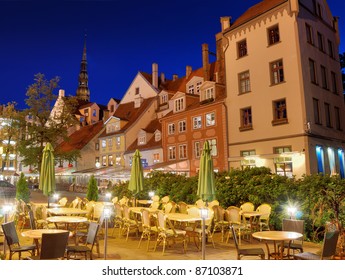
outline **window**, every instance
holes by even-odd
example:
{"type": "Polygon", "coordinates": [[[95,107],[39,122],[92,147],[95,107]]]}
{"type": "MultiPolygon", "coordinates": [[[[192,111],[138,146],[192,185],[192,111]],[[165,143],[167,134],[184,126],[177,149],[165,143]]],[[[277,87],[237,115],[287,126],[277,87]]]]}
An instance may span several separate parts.
{"type": "Polygon", "coordinates": [[[100,158],[99,157],[95,157],[95,164],[96,166],[98,162],[99,164],[100,158]]]}
{"type": "Polygon", "coordinates": [[[331,58],[335,58],[334,55],[334,51],[333,42],[330,40],[328,40],[328,53],[331,58]]]}
{"type": "Polygon", "coordinates": [[[251,129],[252,127],[252,112],[250,107],[248,108],[244,108],[240,110],[241,124],[241,129],[251,129]]]}
{"type": "Polygon", "coordinates": [[[102,166],[106,166],[107,164],[107,156],[102,156],[102,166]]]}
{"type": "Polygon", "coordinates": [[[315,61],[311,59],[309,59],[309,63],[310,77],[312,83],[317,84],[317,76],[316,72],[315,61]]]}
{"type": "Polygon", "coordinates": [[[202,100],[207,100],[214,99],[214,88],[212,87],[205,89],[204,94],[204,99],[202,100]]]}
{"type": "Polygon", "coordinates": [[[313,36],[313,32],[312,27],[308,24],[306,24],[306,30],[307,42],[313,45],[314,43],[313,36]]]}
{"type": "Polygon", "coordinates": [[[282,60],[278,60],[270,63],[271,77],[271,83],[272,85],[277,84],[284,82],[284,77],[283,62],[282,60]]]}
{"type": "Polygon", "coordinates": [[[135,95],[139,95],[140,91],[140,89],[141,88],[137,87],[135,89],[135,95]]]}
{"type": "Polygon", "coordinates": [[[337,79],[336,73],[332,71],[331,72],[331,83],[332,89],[331,89],[333,93],[338,94],[337,79]]]}
{"type": "Polygon", "coordinates": [[[110,155],[108,157],[108,164],[109,166],[113,166],[114,162],[113,164],[113,157],[114,156],[110,155]]]}
{"type": "Polygon", "coordinates": [[[209,142],[209,143],[211,151],[211,156],[217,156],[217,140],[215,139],[206,140],[209,142]]]}
{"type": "Polygon", "coordinates": [[[93,111],[92,116],[94,117],[98,116],[97,115],[96,109],[93,109],[93,111]]]}
{"type": "Polygon", "coordinates": [[[155,141],[157,142],[161,140],[161,132],[159,131],[155,133],[155,141]]]}
{"type": "Polygon", "coordinates": [[[250,87],[250,78],[249,71],[244,71],[246,72],[243,72],[238,75],[239,83],[239,90],[240,94],[250,92],[251,88],[250,87]]]}
{"type": "Polygon", "coordinates": [[[287,123],[287,114],[286,101],[285,99],[281,99],[273,102],[273,119],[272,124],[276,124],[287,123]]]}
{"type": "Polygon", "coordinates": [[[241,165],[242,169],[247,168],[251,168],[256,166],[256,161],[255,157],[256,153],[255,150],[248,150],[246,151],[241,151],[241,157],[243,157],[243,159],[241,161],[241,165]]]}
{"type": "Polygon", "coordinates": [[[142,145],[146,144],[146,135],[140,135],[138,138],[138,145],[142,145]]]}
{"type": "Polygon", "coordinates": [[[196,89],[198,95],[199,93],[200,95],[200,87],[202,83],[203,82],[198,81],[200,82],[197,82],[196,87],[197,91],[196,89]]]}
{"type": "Polygon", "coordinates": [[[335,157],[335,153],[334,148],[328,147],[327,149],[327,153],[329,165],[329,174],[334,175],[336,175],[336,170],[335,157]]]}
{"type": "Polygon", "coordinates": [[[331,119],[330,104],[326,103],[324,103],[325,115],[326,126],[328,127],[332,127],[331,123],[331,119]]]}
{"type": "Polygon", "coordinates": [[[154,153],[153,156],[153,163],[159,163],[160,161],[160,154],[158,153],[154,153]]]}
{"type": "Polygon", "coordinates": [[[314,10],[315,14],[319,17],[322,18],[323,14],[322,7],[320,3],[318,3],[314,0],[314,10]]]}
{"type": "Polygon", "coordinates": [[[320,66],[321,70],[321,74],[322,86],[324,89],[328,89],[328,83],[327,72],[326,68],[322,65],[320,66]]]}
{"type": "Polygon", "coordinates": [[[176,158],[176,148],[175,146],[172,146],[168,147],[168,159],[171,160],[175,160],[176,158]]]}
{"type": "Polygon", "coordinates": [[[318,173],[324,173],[324,151],[322,146],[317,145],[316,148],[317,165],[318,167],[318,173]]]}
{"type": "Polygon", "coordinates": [[[168,125],[168,135],[171,135],[175,133],[175,124],[173,123],[169,124],[168,125]]]}
{"type": "Polygon", "coordinates": [[[185,132],[186,130],[186,122],[184,119],[183,121],[179,121],[178,123],[179,129],[179,133],[185,132]]]}
{"type": "Polygon", "coordinates": [[[179,145],[179,158],[182,159],[186,159],[187,157],[187,145],[185,144],[181,145],[179,145]]]}
{"type": "Polygon", "coordinates": [[[314,118],[314,122],[317,124],[321,124],[320,113],[319,100],[314,98],[313,97],[313,102],[314,118]]]}
{"type": "Polygon", "coordinates": [[[121,155],[120,154],[116,154],[115,162],[116,166],[121,166],[121,155]]]}
{"type": "Polygon", "coordinates": [[[99,143],[97,143],[99,142],[95,143],[95,150],[98,151],[99,149],[99,143]]]}
{"type": "Polygon", "coordinates": [[[110,112],[114,112],[115,108],[114,104],[113,106],[112,104],[110,107],[110,112]]]}
{"type": "Polygon", "coordinates": [[[275,169],[277,174],[284,176],[292,177],[293,175],[292,156],[291,158],[290,154],[292,150],[291,147],[275,147],[274,150],[274,154],[279,154],[279,156],[275,158],[274,159],[275,169]]]}
{"type": "Polygon", "coordinates": [[[121,144],[121,138],[120,137],[116,137],[116,148],[119,149],[121,144]]]}
{"type": "Polygon", "coordinates": [[[341,130],[341,125],[340,121],[341,117],[340,115],[340,111],[339,107],[334,107],[335,123],[335,127],[337,130],[341,130]]]}
{"type": "Polygon", "coordinates": [[[120,130],[120,122],[116,122],[115,125],[114,123],[115,129],[113,130],[118,131],[120,130]]]}
{"type": "Polygon", "coordinates": [[[161,104],[164,104],[168,102],[168,95],[167,94],[163,94],[162,96],[161,94],[161,104]]]}
{"type": "Polygon", "coordinates": [[[206,126],[211,126],[215,125],[215,113],[214,112],[206,114],[206,126]]]}
{"type": "Polygon", "coordinates": [[[202,126],[202,120],[201,116],[196,116],[198,117],[193,117],[193,129],[200,129],[202,126]]]}
{"type": "Polygon", "coordinates": [[[112,138],[108,139],[108,147],[111,148],[112,146],[112,139],[110,139],[112,138]]]}
{"type": "Polygon", "coordinates": [[[176,99],[174,103],[175,105],[175,112],[178,112],[184,110],[184,98],[178,98],[180,99],[176,99]]]}
{"type": "Polygon", "coordinates": [[[246,40],[243,40],[237,43],[238,52],[238,56],[239,58],[247,55],[247,45],[246,40]]]}
{"type": "Polygon", "coordinates": [[[194,85],[190,85],[188,88],[188,91],[190,94],[194,94],[194,85]]]}
{"type": "Polygon", "coordinates": [[[195,158],[199,158],[201,155],[201,147],[200,142],[195,142],[194,145],[194,152],[195,158]]]}
{"type": "Polygon", "coordinates": [[[268,28],[268,44],[271,45],[278,43],[280,40],[279,32],[279,28],[278,25],[276,25],[270,28],[268,28]]]}
{"type": "Polygon", "coordinates": [[[339,166],[340,176],[341,178],[345,178],[345,163],[344,150],[342,149],[338,149],[338,154],[339,166]]]}
{"type": "Polygon", "coordinates": [[[317,33],[318,47],[320,51],[324,52],[325,51],[324,46],[324,39],[322,34],[318,32],[317,33]]]}
{"type": "Polygon", "coordinates": [[[102,148],[106,148],[106,140],[101,140],[101,144],[102,148]]]}

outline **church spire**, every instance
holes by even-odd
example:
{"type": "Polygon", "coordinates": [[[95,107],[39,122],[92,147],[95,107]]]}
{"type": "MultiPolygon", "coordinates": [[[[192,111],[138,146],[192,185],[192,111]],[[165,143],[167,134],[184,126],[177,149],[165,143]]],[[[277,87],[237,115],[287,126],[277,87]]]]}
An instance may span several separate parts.
{"type": "Polygon", "coordinates": [[[81,63],[80,71],[78,81],[78,87],[76,93],[77,98],[81,100],[90,101],[90,92],[88,86],[88,81],[87,64],[86,45],[86,35],[85,33],[84,45],[82,58],[81,63]]]}

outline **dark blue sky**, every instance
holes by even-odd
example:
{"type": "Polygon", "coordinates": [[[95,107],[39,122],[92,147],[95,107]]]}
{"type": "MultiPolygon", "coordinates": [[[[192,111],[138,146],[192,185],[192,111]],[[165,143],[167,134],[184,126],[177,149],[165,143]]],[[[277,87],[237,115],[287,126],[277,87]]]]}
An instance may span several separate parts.
{"type": "MultiPolygon", "coordinates": [[[[77,87],[85,30],[87,34],[87,50],[89,81],[91,100],[105,105],[110,97],[121,98],[138,71],[151,72],[152,62],[158,63],[160,72],[164,72],[169,80],[174,73],[184,77],[186,65],[190,65],[195,69],[201,67],[201,44],[208,43],[211,51],[215,51],[215,34],[220,31],[220,16],[231,16],[234,20],[249,8],[261,0],[210,0],[138,1],[47,1],[43,2],[33,1],[0,1],[0,105],[15,100],[22,109],[25,105],[24,99],[27,87],[34,82],[34,74],[45,73],[47,80],[59,75],[60,79],[59,87],[65,89],[67,95],[74,95],[77,87]]],[[[341,36],[345,39],[345,0],[328,0],[332,13],[340,17],[341,36]]],[[[339,52],[345,52],[345,45],[343,41],[339,52]]]]}

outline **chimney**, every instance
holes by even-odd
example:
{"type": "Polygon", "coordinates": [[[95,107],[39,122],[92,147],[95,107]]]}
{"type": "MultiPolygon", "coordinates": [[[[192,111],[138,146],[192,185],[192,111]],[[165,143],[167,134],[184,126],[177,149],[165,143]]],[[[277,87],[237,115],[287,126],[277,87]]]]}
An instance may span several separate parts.
{"type": "Polygon", "coordinates": [[[203,45],[202,43],[202,56],[203,68],[204,80],[206,81],[210,80],[209,67],[209,55],[208,44],[204,43],[203,45]]]}
{"type": "Polygon", "coordinates": [[[157,63],[153,63],[152,66],[152,83],[153,87],[158,88],[158,65],[157,63]]]}
{"type": "Polygon", "coordinates": [[[187,65],[186,68],[186,78],[187,80],[192,71],[192,67],[187,65]]]}
{"type": "Polygon", "coordinates": [[[65,91],[62,89],[60,89],[59,92],[59,97],[65,97],[65,91]]]}
{"type": "Polygon", "coordinates": [[[165,83],[165,74],[163,72],[160,74],[161,82],[161,83],[165,83]]]}
{"type": "Polygon", "coordinates": [[[220,20],[221,24],[221,28],[222,32],[230,27],[230,23],[231,17],[221,17],[220,20]]]}
{"type": "Polygon", "coordinates": [[[178,79],[178,75],[177,74],[173,74],[173,81],[176,81],[178,79]]]}

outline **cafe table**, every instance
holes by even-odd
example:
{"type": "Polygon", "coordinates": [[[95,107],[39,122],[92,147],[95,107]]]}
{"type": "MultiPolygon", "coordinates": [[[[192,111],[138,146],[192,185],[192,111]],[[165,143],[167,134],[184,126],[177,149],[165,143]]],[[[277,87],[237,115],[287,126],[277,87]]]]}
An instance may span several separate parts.
{"type": "Polygon", "coordinates": [[[75,244],[77,244],[77,236],[76,232],[79,224],[82,223],[86,222],[89,220],[85,217],[79,216],[50,216],[52,217],[47,217],[47,219],[46,220],[51,223],[54,223],[58,229],[58,224],[61,223],[65,224],[65,229],[68,230],[71,228],[71,230],[75,238],[75,244]]]}
{"type": "MultiPolygon", "coordinates": [[[[249,223],[250,229],[252,233],[255,232],[257,227],[258,223],[255,222],[261,218],[259,217],[266,214],[266,213],[255,211],[241,211],[240,214],[242,215],[243,219],[243,220],[247,221],[247,219],[249,219],[249,223]]],[[[251,240],[252,242],[252,237],[251,240]]]]}
{"type": "Polygon", "coordinates": [[[192,222],[201,221],[202,219],[201,217],[197,216],[195,216],[183,213],[167,213],[166,215],[170,221],[181,222],[181,223],[186,222],[192,222]]]}
{"type": "Polygon", "coordinates": [[[47,211],[50,214],[55,216],[66,215],[85,215],[89,212],[86,210],[85,210],[77,208],[62,207],[60,208],[48,208],[47,211]]]}
{"type": "MultiPolygon", "coordinates": [[[[40,252],[40,248],[39,241],[42,237],[43,234],[52,234],[57,233],[66,232],[66,230],[58,229],[32,229],[34,230],[29,230],[21,232],[21,235],[24,237],[33,239],[37,249],[37,253],[39,256],[40,252]]],[[[70,236],[72,236],[72,232],[70,232],[70,236]]]]}
{"type": "Polygon", "coordinates": [[[284,242],[289,242],[289,244],[294,240],[301,238],[303,236],[301,233],[289,231],[259,231],[261,232],[256,232],[252,234],[252,237],[256,239],[263,240],[266,242],[266,245],[268,253],[268,258],[269,260],[271,256],[275,259],[283,259],[284,257],[284,242]],[[273,244],[274,252],[270,252],[268,242],[273,240],[273,244]],[[277,243],[280,243],[280,253],[278,249],[278,248],[277,243]]]}
{"type": "Polygon", "coordinates": [[[152,213],[159,211],[159,210],[153,208],[147,207],[143,207],[137,206],[139,207],[129,207],[129,211],[135,214],[141,214],[141,210],[143,209],[147,210],[152,213]]]}

